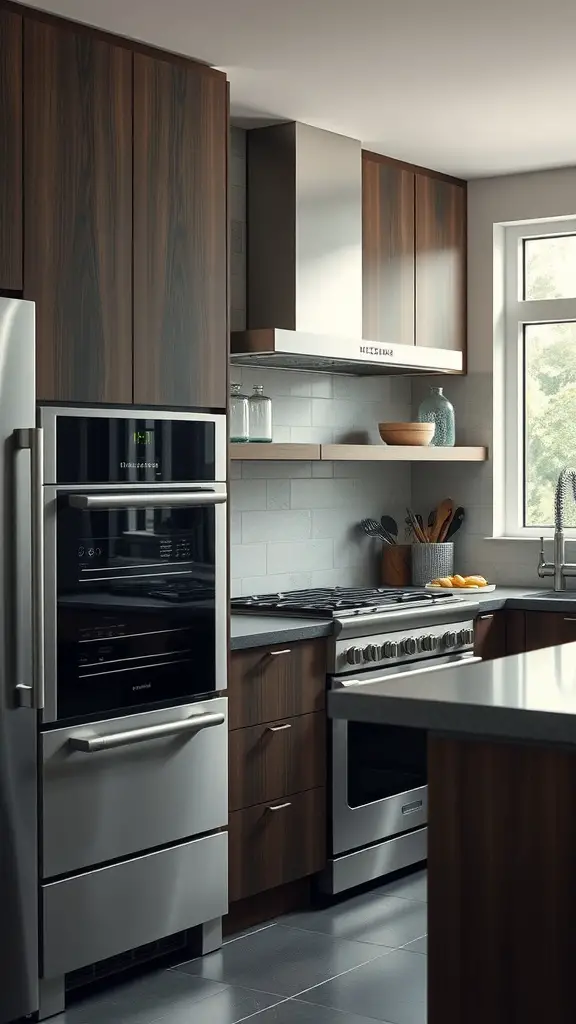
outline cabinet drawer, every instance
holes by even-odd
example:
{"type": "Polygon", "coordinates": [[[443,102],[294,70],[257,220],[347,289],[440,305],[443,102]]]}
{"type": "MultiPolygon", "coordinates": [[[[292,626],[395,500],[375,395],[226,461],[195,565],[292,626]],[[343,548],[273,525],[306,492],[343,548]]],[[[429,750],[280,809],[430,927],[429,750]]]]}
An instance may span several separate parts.
{"type": "Polygon", "coordinates": [[[228,740],[226,722],[227,699],[218,698],[192,704],[46,732],[41,737],[42,767],[42,876],[46,878],[82,869],[187,838],[225,826],[227,818],[227,768],[228,740]],[[222,723],[180,735],[158,736],[119,746],[87,753],[74,748],[77,737],[107,736],[181,721],[212,713],[222,716],[222,723]]]}
{"type": "Polygon", "coordinates": [[[536,612],[526,611],[525,646],[526,651],[536,650],[567,643],[576,642],[576,613],[536,612]]]}
{"type": "Polygon", "coordinates": [[[229,692],[229,709],[231,730],[280,720],[321,710],[325,704],[326,668],[326,641],[320,640],[236,652],[232,653],[229,692]]]}
{"type": "Polygon", "coordinates": [[[324,786],[326,770],[326,721],[324,711],[286,720],[234,731],[230,735],[230,789],[229,804],[231,812],[303,791],[324,786]]]}
{"type": "Polygon", "coordinates": [[[326,863],[326,790],[319,788],[272,803],[234,812],[229,818],[229,897],[232,902],[307,876],[323,869],[326,863]]]}

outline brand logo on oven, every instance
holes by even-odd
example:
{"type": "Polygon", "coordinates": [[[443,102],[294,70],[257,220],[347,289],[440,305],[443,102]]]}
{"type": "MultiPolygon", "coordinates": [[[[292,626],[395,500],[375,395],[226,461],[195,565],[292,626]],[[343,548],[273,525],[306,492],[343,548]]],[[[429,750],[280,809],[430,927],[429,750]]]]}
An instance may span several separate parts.
{"type": "Polygon", "coordinates": [[[120,468],[125,469],[159,469],[159,463],[157,462],[123,461],[120,464],[120,468]]]}
{"type": "Polygon", "coordinates": [[[145,690],[148,690],[152,688],[152,684],[153,683],[149,682],[147,683],[134,685],[132,688],[133,692],[145,690]]]}
{"type": "Polygon", "coordinates": [[[393,348],[388,348],[372,345],[360,345],[359,348],[360,353],[371,356],[386,357],[394,357],[394,352],[393,348]]]}

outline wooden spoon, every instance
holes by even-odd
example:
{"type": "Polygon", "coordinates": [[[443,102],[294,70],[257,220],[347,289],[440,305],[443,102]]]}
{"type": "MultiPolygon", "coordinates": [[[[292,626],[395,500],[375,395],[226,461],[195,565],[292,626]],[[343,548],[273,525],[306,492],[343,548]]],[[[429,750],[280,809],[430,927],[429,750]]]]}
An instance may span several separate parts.
{"type": "Polygon", "coordinates": [[[446,498],[436,506],[434,524],[429,533],[431,542],[438,542],[445,522],[447,518],[452,517],[454,510],[453,500],[450,498],[446,498]]]}

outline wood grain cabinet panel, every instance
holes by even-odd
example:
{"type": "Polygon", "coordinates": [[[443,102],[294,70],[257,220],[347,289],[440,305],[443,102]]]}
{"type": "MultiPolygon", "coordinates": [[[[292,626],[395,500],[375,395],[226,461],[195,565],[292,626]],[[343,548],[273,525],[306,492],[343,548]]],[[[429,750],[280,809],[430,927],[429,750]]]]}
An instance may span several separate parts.
{"type": "Polygon", "coordinates": [[[146,405],[167,405],[227,408],[228,317],[227,312],[227,213],[226,209],[227,97],[226,77],[200,65],[172,63],[140,54],[134,55],[134,402],[146,405]]]}
{"type": "Polygon", "coordinates": [[[562,644],[576,642],[576,611],[572,613],[540,612],[529,611],[525,612],[525,650],[532,651],[562,644]]]}
{"type": "Polygon", "coordinates": [[[37,392],[40,399],[91,403],[104,402],[130,404],[132,395],[132,53],[87,32],[27,18],[24,23],[24,170],[25,237],[24,296],[37,303],[37,392]]]}
{"type": "Polygon", "coordinates": [[[23,207],[22,196],[22,17],[7,10],[0,10],[0,247],[0,289],[11,290],[21,290],[23,269],[22,222],[23,207]]]}
{"type": "Polygon", "coordinates": [[[323,869],[326,862],[326,789],[314,789],[273,803],[260,805],[231,813],[229,820],[229,898],[231,903],[235,901],[307,876],[323,869]]]}
{"type": "Polygon", "coordinates": [[[363,251],[363,338],[387,343],[414,344],[414,200],[415,174],[393,163],[387,163],[363,153],[362,165],[363,251]]]}
{"type": "Polygon", "coordinates": [[[507,652],[506,645],[506,611],[502,610],[498,612],[482,614],[476,618],[475,626],[474,654],[485,660],[492,660],[505,656],[507,652]]]}
{"type": "Polygon", "coordinates": [[[231,812],[310,789],[324,786],[326,781],[326,719],[324,711],[286,720],[233,731],[230,735],[229,761],[230,767],[230,788],[229,805],[231,812]]]}
{"type": "Polygon", "coordinates": [[[466,341],[465,306],[466,270],[466,191],[465,186],[417,173],[415,181],[416,214],[415,227],[415,260],[416,268],[415,291],[416,345],[465,351],[466,341]]]}
{"type": "Polygon", "coordinates": [[[326,643],[323,639],[312,641],[232,652],[229,691],[229,721],[231,730],[277,721],[322,710],[325,705],[326,671],[326,643]]]}

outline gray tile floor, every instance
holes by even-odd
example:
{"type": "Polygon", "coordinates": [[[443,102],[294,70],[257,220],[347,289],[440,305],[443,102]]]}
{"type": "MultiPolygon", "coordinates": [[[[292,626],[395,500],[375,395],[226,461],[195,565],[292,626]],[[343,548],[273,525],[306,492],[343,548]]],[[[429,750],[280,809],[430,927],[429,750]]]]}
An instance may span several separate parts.
{"type": "Polygon", "coordinates": [[[271,924],[230,940],[218,952],[123,984],[76,1004],[54,1020],[54,1024],[177,1024],[236,1024],[249,1018],[252,1024],[375,1024],[426,1024],[427,905],[426,872],[420,871],[389,884],[321,910],[288,915],[271,924]]]}

